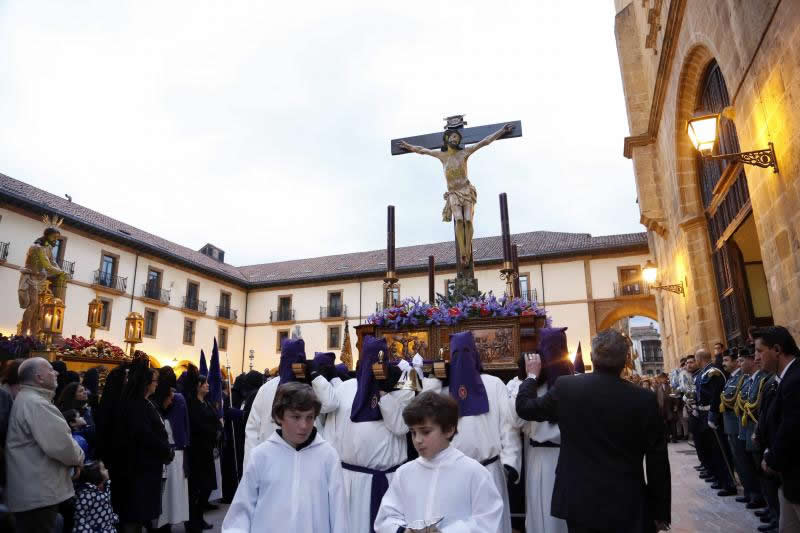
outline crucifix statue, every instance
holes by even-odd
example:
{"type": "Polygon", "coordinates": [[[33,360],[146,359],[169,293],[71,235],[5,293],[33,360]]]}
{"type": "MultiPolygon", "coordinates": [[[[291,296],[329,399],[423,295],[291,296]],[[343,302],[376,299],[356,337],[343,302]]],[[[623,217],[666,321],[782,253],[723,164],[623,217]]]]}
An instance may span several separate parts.
{"type": "Polygon", "coordinates": [[[469,181],[467,173],[467,160],[476,151],[501,138],[521,137],[521,121],[469,128],[465,128],[464,114],[445,118],[446,124],[444,132],[391,140],[391,154],[396,155],[411,152],[431,156],[440,160],[444,168],[447,190],[444,194],[445,205],[442,214],[443,221],[447,222],[454,221],[457,263],[456,292],[463,296],[478,296],[477,283],[474,276],[472,241],[474,229],[473,222],[477,193],[475,187],[469,181]]]}

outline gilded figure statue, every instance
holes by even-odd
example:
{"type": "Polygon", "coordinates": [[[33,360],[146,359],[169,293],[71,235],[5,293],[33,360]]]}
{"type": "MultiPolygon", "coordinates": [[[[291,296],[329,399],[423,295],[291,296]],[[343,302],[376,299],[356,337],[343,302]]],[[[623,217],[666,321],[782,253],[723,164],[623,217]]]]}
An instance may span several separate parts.
{"type": "Polygon", "coordinates": [[[404,141],[397,143],[404,149],[415,153],[432,156],[440,160],[443,166],[447,185],[447,191],[444,195],[445,205],[442,213],[443,221],[449,222],[455,218],[455,231],[458,248],[460,252],[460,265],[471,264],[472,254],[473,221],[475,206],[477,199],[477,191],[468,179],[467,166],[467,160],[474,152],[513,131],[513,124],[505,124],[501,129],[476,143],[465,147],[461,147],[462,135],[458,129],[447,129],[443,134],[445,143],[441,150],[433,150],[418,146],[412,145],[404,141]]]}
{"type": "Polygon", "coordinates": [[[53,247],[61,236],[59,228],[64,220],[56,217],[45,216],[43,220],[47,226],[40,238],[36,239],[27,252],[24,265],[20,273],[20,279],[18,289],[18,295],[20,308],[24,309],[22,320],[19,324],[17,333],[21,335],[38,335],[40,328],[40,305],[48,288],[52,288],[54,294],[62,298],[68,275],[57,264],[53,257],[53,247]]]}

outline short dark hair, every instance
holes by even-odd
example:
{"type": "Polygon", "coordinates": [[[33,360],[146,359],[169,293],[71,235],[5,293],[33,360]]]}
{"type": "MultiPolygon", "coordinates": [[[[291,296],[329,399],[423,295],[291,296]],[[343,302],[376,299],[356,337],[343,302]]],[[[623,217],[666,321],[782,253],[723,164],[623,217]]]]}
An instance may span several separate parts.
{"type": "Polygon", "coordinates": [[[724,350],[724,344],[721,342],[717,342],[713,345],[714,347],[718,346],[722,347],[724,350]]]}
{"type": "Polygon", "coordinates": [[[621,333],[614,329],[607,329],[598,333],[591,341],[592,351],[592,359],[596,371],[605,372],[609,372],[618,374],[625,366],[629,350],[629,346],[627,338],[621,333]]]}
{"type": "Polygon", "coordinates": [[[772,349],[776,346],[779,346],[782,353],[796,357],[800,354],[795,340],[789,331],[784,326],[768,326],[770,327],[760,328],[754,331],[752,335],[754,340],[761,339],[762,343],[772,349]]]}
{"type": "Polygon", "coordinates": [[[321,408],[321,403],[314,393],[312,387],[308,384],[297,382],[290,382],[279,386],[274,399],[272,407],[272,416],[273,420],[277,425],[279,419],[283,418],[286,410],[303,411],[314,410],[315,417],[319,415],[321,408]]]}
{"type": "Polygon", "coordinates": [[[695,360],[695,356],[692,354],[690,354],[685,357],[687,363],[689,359],[695,360]]]}
{"type": "Polygon", "coordinates": [[[9,386],[18,385],[20,384],[20,380],[19,376],[18,371],[20,365],[25,359],[13,359],[7,363],[1,381],[9,386]]]}
{"type": "Polygon", "coordinates": [[[723,359],[724,358],[729,358],[733,360],[738,358],[738,351],[734,348],[729,348],[731,349],[726,349],[722,354],[723,359]]]}
{"type": "Polygon", "coordinates": [[[80,482],[97,485],[105,481],[103,474],[101,472],[101,461],[91,461],[84,464],[81,471],[79,479],[80,482]]]}
{"type": "Polygon", "coordinates": [[[441,428],[443,432],[454,430],[453,437],[457,433],[457,429],[459,414],[458,404],[455,399],[448,395],[440,394],[432,391],[428,391],[420,394],[413,399],[404,409],[402,413],[403,419],[407,426],[423,424],[426,420],[430,420],[441,428]]]}
{"type": "Polygon", "coordinates": [[[686,363],[687,359],[687,357],[683,357],[681,358],[680,359],[680,365],[682,365],[686,363]]]}

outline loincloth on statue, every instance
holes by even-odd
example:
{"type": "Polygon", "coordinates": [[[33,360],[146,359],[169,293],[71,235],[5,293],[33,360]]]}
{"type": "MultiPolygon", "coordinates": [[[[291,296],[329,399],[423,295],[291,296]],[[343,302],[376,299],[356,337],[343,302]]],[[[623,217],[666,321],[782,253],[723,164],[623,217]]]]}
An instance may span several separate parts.
{"type": "Polygon", "coordinates": [[[473,207],[477,201],[477,192],[474,186],[469,184],[466,188],[459,190],[445,192],[443,196],[445,203],[442,213],[442,218],[444,222],[452,222],[453,212],[453,208],[473,207]]]}

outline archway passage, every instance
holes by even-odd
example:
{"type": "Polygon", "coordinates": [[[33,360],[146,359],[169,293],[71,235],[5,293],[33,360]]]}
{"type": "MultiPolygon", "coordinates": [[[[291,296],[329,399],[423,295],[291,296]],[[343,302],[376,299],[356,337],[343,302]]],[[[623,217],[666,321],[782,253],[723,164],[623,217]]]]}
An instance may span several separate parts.
{"type": "Polygon", "coordinates": [[[643,316],[657,322],[658,318],[655,300],[652,296],[647,298],[635,299],[620,301],[615,301],[596,305],[595,311],[596,315],[597,331],[601,331],[612,326],[620,320],[627,317],[636,316],[643,316]]]}

